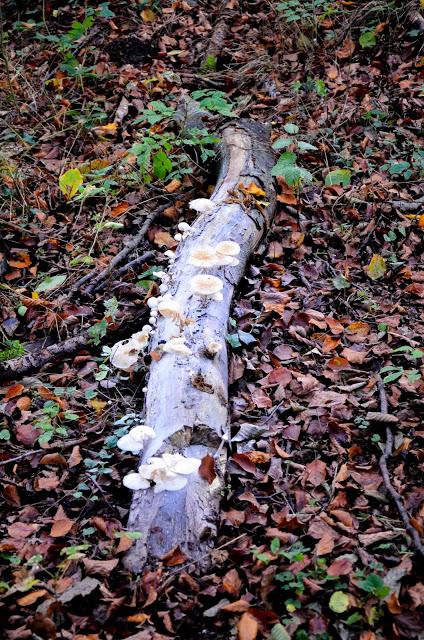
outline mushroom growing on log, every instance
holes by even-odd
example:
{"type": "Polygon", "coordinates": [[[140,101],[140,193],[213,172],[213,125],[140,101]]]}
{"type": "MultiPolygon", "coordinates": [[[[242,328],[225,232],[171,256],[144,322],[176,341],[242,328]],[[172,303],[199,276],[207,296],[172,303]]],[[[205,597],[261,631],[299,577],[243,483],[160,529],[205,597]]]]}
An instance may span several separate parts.
{"type": "Polygon", "coordinates": [[[140,463],[145,464],[151,457],[169,453],[178,453],[190,458],[214,460],[214,470],[206,481],[197,471],[190,474],[184,489],[154,492],[153,487],[134,492],[127,529],[141,531],[141,535],[126,555],[126,567],[133,572],[139,572],[146,563],[153,564],[178,545],[190,561],[196,561],[203,567],[208,565],[208,551],[213,548],[219,519],[219,506],[224,484],[226,449],[223,445],[228,437],[229,421],[228,392],[228,365],[226,343],[230,307],[235,288],[244,274],[247,262],[270,224],[275,208],[275,193],[271,172],[274,160],[265,126],[248,120],[240,120],[225,127],[222,133],[220,174],[208,207],[200,214],[179,246],[170,268],[167,296],[171,296],[181,310],[182,319],[178,322],[171,316],[160,316],[152,336],[151,348],[154,352],[147,385],[145,408],[145,423],[154,429],[155,434],[141,454],[140,463]],[[215,246],[229,239],[241,247],[237,260],[207,268],[208,273],[224,281],[219,297],[197,295],[191,284],[193,278],[204,271],[190,261],[191,254],[199,246],[215,246]],[[161,349],[174,338],[183,338],[191,355],[161,349]],[[267,195],[253,197],[246,188],[253,183],[267,195]],[[255,198],[267,202],[257,204],[255,198]]]}

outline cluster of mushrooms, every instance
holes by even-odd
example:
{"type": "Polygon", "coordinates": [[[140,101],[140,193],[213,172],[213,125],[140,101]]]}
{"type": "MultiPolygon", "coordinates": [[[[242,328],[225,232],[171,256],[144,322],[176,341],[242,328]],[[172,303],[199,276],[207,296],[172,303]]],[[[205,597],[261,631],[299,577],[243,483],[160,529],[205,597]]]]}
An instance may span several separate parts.
{"type": "MultiPolygon", "coordinates": [[[[159,287],[160,296],[148,298],[147,304],[150,309],[149,322],[138,332],[132,335],[130,339],[116,343],[111,350],[110,361],[113,366],[125,371],[130,371],[137,361],[141,351],[147,347],[151,332],[157,323],[159,315],[169,319],[182,329],[183,325],[191,323],[183,316],[180,303],[169,294],[170,275],[163,271],[158,271],[154,274],[162,281],[159,287]]],[[[179,490],[187,484],[187,476],[198,469],[201,461],[196,458],[187,458],[179,454],[164,453],[161,457],[153,457],[139,467],[138,472],[131,473],[124,477],[123,484],[132,490],[147,489],[154,482],[154,492],[179,490]]],[[[239,262],[237,258],[240,252],[239,244],[227,239],[213,246],[209,245],[200,245],[191,250],[188,263],[202,271],[222,266],[236,266],[239,262]]],[[[221,278],[207,273],[198,273],[190,279],[190,289],[193,294],[206,300],[223,301],[223,296],[221,292],[224,283],[221,278]]],[[[119,439],[117,447],[135,454],[140,453],[144,446],[144,442],[155,437],[154,429],[145,425],[138,425],[130,430],[128,434],[119,439]]],[[[163,352],[180,356],[190,356],[192,352],[185,342],[184,335],[170,338],[160,347],[163,352]]],[[[210,214],[216,206],[212,201],[205,199],[198,199],[190,202],[190,207],[200,213],[210,214]]],[[[192,229],[188,223],[182,222],[178,224],[178,232],[175,236],[175,241],[180,242],[190,235],[192,229]]],[[[210,359],[219,352],[222,346],[219,342],[207,339],[205,353],[210,359]]],[[[164,252],[171,266],[176,258],[173,251],[164,252]]]]}

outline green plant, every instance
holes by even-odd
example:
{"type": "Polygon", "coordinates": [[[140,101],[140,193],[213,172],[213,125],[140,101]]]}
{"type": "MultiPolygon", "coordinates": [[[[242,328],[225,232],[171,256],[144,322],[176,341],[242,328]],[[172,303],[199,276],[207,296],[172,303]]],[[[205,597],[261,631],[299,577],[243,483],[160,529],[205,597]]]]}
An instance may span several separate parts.
{"type": "Polygon", "coordinates": [[[286,0],[277,4],[276,8],[282,15],[284,19],[288,24],[295,23],[303,23],[301,24],[310,23],[315,24],[326,17],[337,12],[336,2],[329,0],[286,0]]]}
{"type": "Polygon", "coordinates": [[[236,117],[236,115],[233,111],[233,104],[228,99],[225,92],[221,91],[205,89],[207,90],[197,90],[192,93],[192,98],[199,103],[200,107],[214,113],[218,113],[221,115],[229,117],[236,117]]]}
{"type": "MultiPolygon", "coordinates": [[[[292,137],[283,137],[276,140],[273,144],[273,149],[278,150],[285,148],[291,149],[281,154],[271,172],[275,176],[282,176],[285,180],[288,186],[292,186],[298,189],[305,183],[310,183],[314,180],[312,174],[306,169],[297,164],[298,155],[295,150],[301,153],[305,151],[318,151],[317,147],[305,141],[292,137]]],[[[295,136],[299,131],[299,127],[293,123],[286,123],[283,128],[288,135],[295,136]]]]}
{"type": "Polygon", "coordinates": [[[11,340],[6,338],[4,341],[4,349],[0,353],[0,362],[2,362],[19,357],[23,356],[26,351],[24,347],[19,340],[11,340]]]}
{"type": "Polygon", "coordinates": [[[65,437],[68,435],[67,424],[65,423],[72,421],[76,421],[80,418],[77,414],[69,410],[62,411],[60,405],[53,400],[47,400],[44,404],[39,413],[39,417],[34,422],[34,427],[41,430],[42,432],[37,439],[40,445],[51,441],[54,436],[61,436],[65,437]]]}

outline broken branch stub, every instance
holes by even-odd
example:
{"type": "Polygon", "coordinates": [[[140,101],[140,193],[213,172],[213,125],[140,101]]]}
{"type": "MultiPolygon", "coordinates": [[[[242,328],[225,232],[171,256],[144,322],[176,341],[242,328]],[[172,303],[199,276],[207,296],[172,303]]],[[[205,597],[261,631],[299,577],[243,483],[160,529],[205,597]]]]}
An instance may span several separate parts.
{"type": "Polygon", "coordinates": [[[211,197],[214,207],[212,211],[200,214],[193,225],[190,234],[181,242],[170,270],[169,294],[178,302],[184,319],[179,326],[173,318],[160,317],[152,339],[151,351],[162,354],[159,360],[152,359],[146,395],[146,424],[154,428],[156,435],[142,453],[141,462],[145,463],[152,456],[178,452],[188,457],[204,458],[208,454],[214,457],[216,477],[210,484],[196,472],[189,476],[187,485],[178,491],[163,491],[155,494],[152,488],[135,492],[130,510],[128,528],[142,533],[126,556],[126,565],[130,571],[139,572],[146,563],[154,563],[178,544],[189,560],[197,561],[203,566],[208,565],[208,552],[213,546],[219,519],[219,504],[224,485],[226,447],[221,445],[228,432],[228,365],[226,345],[230,307],[234,290],[244,273],[248,260],[270,223],[275,209],[275,194],[271,171],[274,161],[266,128],[255,122],[241,120],[224,128],[222,133],[221,168],[216,187],[211,197]],[[221,302],[195,295],[190,286],[191,279],[200,272],[198,267],[190,263],[190,256],[194,248],[200,245],[215,245],[230,239],[241,247],[238,265],[214,267],[207,273],[220,277],[224,283],[221,302]],[[190,356],[161,352],[161,344],[181,335],[192,352],[190,356]],[[268,203],[257,208],[253,199],[239,190],[239,183],[248,186],[253,182],[265,191],[267,196],[255,197],[268,203]],[[222,346],[211,354],[207,346],[213,343],[222,346]]]}

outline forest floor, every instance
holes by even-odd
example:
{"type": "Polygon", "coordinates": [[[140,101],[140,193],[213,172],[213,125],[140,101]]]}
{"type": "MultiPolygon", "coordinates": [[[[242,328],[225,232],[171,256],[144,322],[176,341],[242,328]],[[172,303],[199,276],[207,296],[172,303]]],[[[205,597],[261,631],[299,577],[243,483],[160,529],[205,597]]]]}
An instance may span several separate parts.
{"type": "Polygon", "coordinates": [[[423,323],[424,267],[422,263],[424,216],[416,204],[422,196],[423,151],[418,142],[422,124],[420,26],[408,17],[409,4],[383,1],[240,2],[229,0],[220,11],[206,2],[47,2],[41,4],[4,2],[1,57],[0,242],[0,350],[1,456],[0,620],[6,638],[162,640],[168,638],[307,640],[418,638],[423,626],[424,587],[419,576],[420,540],[424,527],[423,448],[423,323]],[[129,575],[121,559],[138,534],[125,529],[131,497],[121,478],[134,468],[134,458],[115,446],[141,412],[149,356],[130,374],[120,375],[109,363],[110,346],[142,325],[147,315],[146,299],[157,291],[155,271],[166,265],[165,251],[176,248],[177,222],[194,220],[188,201],[211,194],[217,170],[213,144],[223,123],[242,116],[268,124],[276,153],[277,212],[272,227],[255,253],[234,302],[229,331],[232,440],[219,535],[209,571],[203,575],[178,549],[141,575],[129,575]],[[202,130],[191,131],[173,117],[183,95],[190,95],[208,111],[202,130]],[[131,255],[94,288],[93,280],[135,235],[145,221],[147,233],[131,255]],[[58,360],[48,363],[47,346],[61,342],[58,360]]]}

